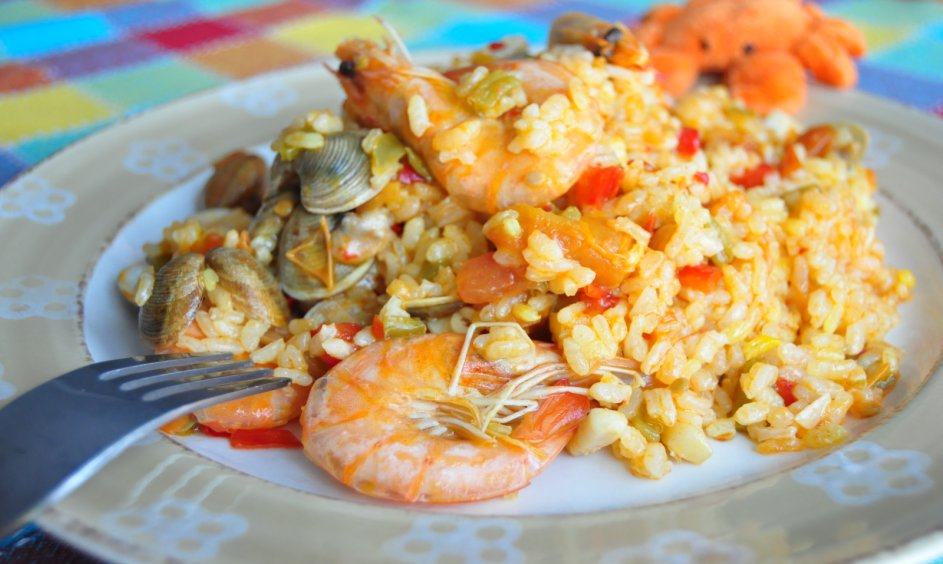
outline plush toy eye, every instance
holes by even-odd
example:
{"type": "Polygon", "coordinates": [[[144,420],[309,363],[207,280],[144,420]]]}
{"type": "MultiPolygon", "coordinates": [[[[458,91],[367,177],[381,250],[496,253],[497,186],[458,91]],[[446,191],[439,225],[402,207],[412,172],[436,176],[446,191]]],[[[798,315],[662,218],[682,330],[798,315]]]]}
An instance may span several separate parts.
{"type": "Polygon", "coordinates": [[[700,38],[699,42],[700,46],[703,51],[706,51],[710,49],[710,45],[709,41],[705,38],[700,38]]]}
{"type": "Polygon", "coordinates": [[[742,50],[744,55],[749,55],[754,52],[755,48],[753,44],[751,43],[747,43],[743,45],[742,50]]]}

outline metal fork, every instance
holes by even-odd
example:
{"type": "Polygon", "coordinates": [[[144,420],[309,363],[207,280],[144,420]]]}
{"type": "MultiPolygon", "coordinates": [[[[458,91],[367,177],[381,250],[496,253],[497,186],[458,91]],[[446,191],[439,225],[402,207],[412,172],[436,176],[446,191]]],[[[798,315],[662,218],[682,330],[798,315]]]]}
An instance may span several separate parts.
{"type": "Polygon", "coordinates": [[[229,353],[200,355],[169,354],[134,357],[95,363],[60,376],[27,392],[0,410],[0,533],[10,529],[34,509],[61,499],[142,436],[175,418],[206,406],[280,388],[291,383],[288,378],[273,378],[271,369],[254,367],[251,361],[233,361],[229,353]]]}

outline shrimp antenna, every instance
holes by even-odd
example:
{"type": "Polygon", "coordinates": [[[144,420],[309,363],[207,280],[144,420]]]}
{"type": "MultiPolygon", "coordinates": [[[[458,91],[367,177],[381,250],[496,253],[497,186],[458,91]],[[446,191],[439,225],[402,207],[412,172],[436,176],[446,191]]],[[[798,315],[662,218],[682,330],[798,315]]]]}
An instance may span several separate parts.
{"type": "Polygon", "coordinates": [[[465,339],[450,381],[448,390],[448,394],[453,396],[457,394],[460,380],[467,356],[471,347],[473,338],[478,329],[496,327],[511,327],[520,333],[528,342],[533,355],[536,351],[536,346],[520,324],[513,322],[474,322],[467,328],[465,339]]]}
{"type": "Polygon", "coordinates": [[[377,22],[384,28],[393,44],[400,53],[409,63],[413,63],[411,56],[406,47],[401,37],[394,27],[387,22],[382,18],[378,16],[374,16],[377,22]]]}

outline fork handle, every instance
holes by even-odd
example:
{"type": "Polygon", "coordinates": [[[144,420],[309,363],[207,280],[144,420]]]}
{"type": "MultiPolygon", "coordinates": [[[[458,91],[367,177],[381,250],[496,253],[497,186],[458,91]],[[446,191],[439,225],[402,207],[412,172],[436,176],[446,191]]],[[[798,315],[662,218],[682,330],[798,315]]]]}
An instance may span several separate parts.
{"type": "Polygon", "coordinates": [[[62,379],[53,379],[23,394],[0,410],[0,533],[12,528],[23,519],[31,509],[62,498],[87,479],[90,475],[163,420],[171,420],[176,413],[164,414],[139,403],[132,403],[87,389],[78,389],[62,379]],[[90,414],[105,413],[97,425],[89,425],[90,414]],[[27,422],[39,420],[43,422],[32,427],[27,422]]]}

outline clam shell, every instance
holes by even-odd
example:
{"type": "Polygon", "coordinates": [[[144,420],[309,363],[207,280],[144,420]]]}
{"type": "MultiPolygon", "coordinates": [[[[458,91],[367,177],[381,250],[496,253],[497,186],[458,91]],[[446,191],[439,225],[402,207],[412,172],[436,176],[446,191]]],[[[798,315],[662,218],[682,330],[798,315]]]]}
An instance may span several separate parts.
{"type": "Polygon", "coordinates": [[[206,207],[241,207],[251,213],[257,211],[268,190],[267,166],[264,160],[257,156],[241,151],[233,151],[214,163],[214,173],[204,186],[204,202],[206,207]]]}
{"type": "Polygon", "coordinates": [[[404,301],[403,307],[411,314],[424,319],[440,317],[453,314],[460,309],[464,305],[462,301],[456,297],[450,296],[441,296],[404,301]]]}
{"type": "Polygon", "coordinates": [[[206,254],[206,263],[217,274],[219,287],[229,292],[236,308],[244,312],[251,317],[277,327],[286,325],[290,314],[287,301],[282,294],[278,284],[271,272],[263,266],[247,251],[235,248],[219,247],[206,254]]]}
{"type": "Polygon", "coordinates": [[[329,252],[327,248],[322,221],[326,221],[328,230],[333,230],[338,224],[337,217],[309,213],[302,207],[298,207],[293,212],[282,231],[278,246],[278,278],[285,293],[292,298],[305,302],[313,302],[342,292],[354,285],[368,272],[375,259],[371,259],[357,265],[349,265],[333,262],[334,284],[329,288],[323,279],[328,269],[329,252]],[[303,269],[298,262],[306,264],[309,268],[303,269]],[[321,273],[320,278],[315,272],[321,273]]]}
{"type": "Polygon", "coordinates": [[[370,181],[371,173],[370,160],[361,147],[364,135],[354,132],[343,132],[338,134],[327,136],[323,148],[303,151],[290,163],[299,180],[301,204],[310,212],[316,214],[333,214],[351,210],[374,197],[381,190],[372,188],[370,181]]]}
{"type": "Polygon", "coordinates": [[[203,288],[201,276],[205,261],[201,254],[189,253],[174,258],[164,265],[157,273],[151,295],[141,308],[139,314],[139,330],[143,338],[156,347],[172,345],[193,320],[203,299],[203,288]]]}
{"type": "Polygon", "coordinates": [[[275,160],[272,165],[269,172],[269,184],[271,192],[276,194],[280,192],[297,191],[299,184],[299,178],[293,167],[293,161],[283,161],[280,156],[276,156],[275,160]]]}

